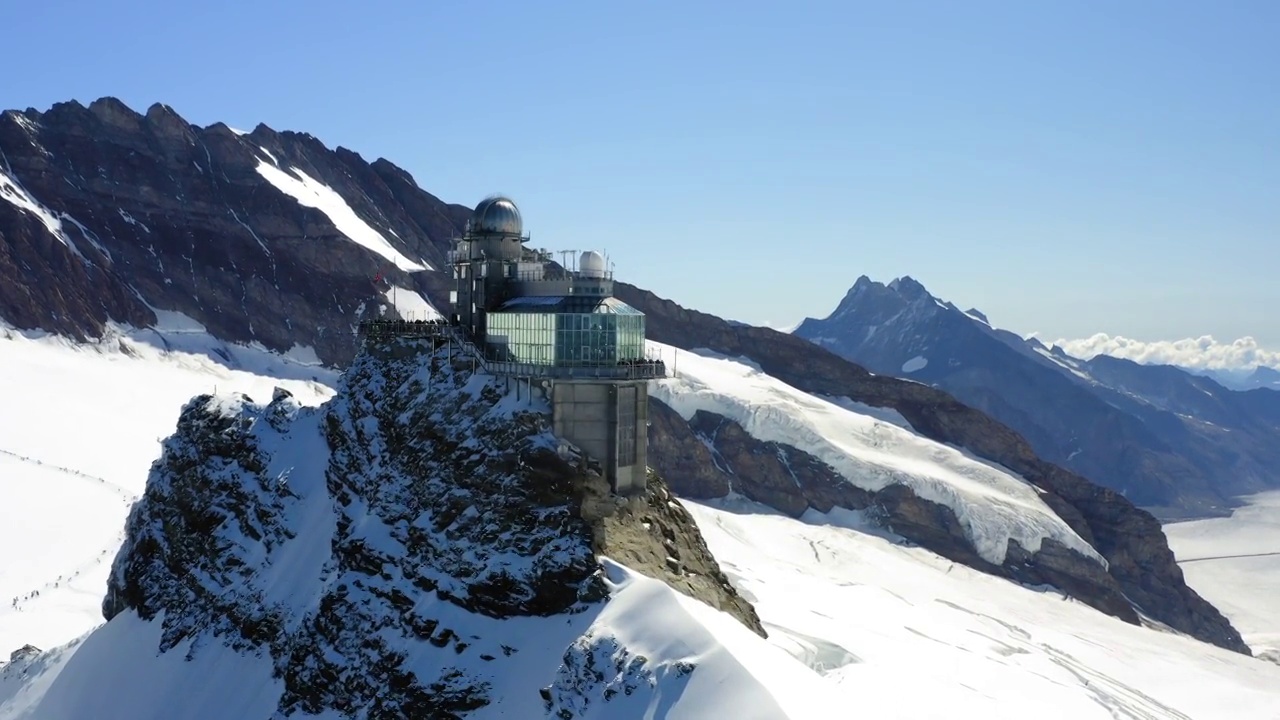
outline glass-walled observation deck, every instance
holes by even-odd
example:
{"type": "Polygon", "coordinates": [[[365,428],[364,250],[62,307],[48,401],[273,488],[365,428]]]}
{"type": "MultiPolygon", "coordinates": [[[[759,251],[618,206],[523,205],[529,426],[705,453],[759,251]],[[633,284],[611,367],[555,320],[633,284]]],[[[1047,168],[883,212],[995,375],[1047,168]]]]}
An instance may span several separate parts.
{"type": "Polygon", "coordinates": [[[646,362],[644,314],[615,298],[576,297],[520,297],[507,302],[498,310],[487,314],[486,353],[491,359],[522,364],[564,367],[592,367],[626,365],[646,362]]]}

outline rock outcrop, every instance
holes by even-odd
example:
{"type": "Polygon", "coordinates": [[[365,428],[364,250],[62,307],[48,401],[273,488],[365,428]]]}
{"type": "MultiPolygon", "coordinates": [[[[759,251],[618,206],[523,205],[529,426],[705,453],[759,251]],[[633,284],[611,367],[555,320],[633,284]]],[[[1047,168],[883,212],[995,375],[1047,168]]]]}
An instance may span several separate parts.
{"type": "MultiPolygon", "coordinates": [[[[765,634],[753,608],[729,585],[687,513],[655,476],[646,495],[627,500],[610,496],[607,483],[589,463],[562,450],[551,434],[545,406],[506,393],[494,378],[473,374],[461,357],[432,347],[432,341],[388,341],[374,344],[351,365],[335,398],[319,409],[302,408],[282,391],[263,407],[244,397],[200,396],[188,403],[128,521],[126,542],[116,559],[103,609],[108,620],[128,611],[163,625],[162,652],[192,640],[191,654],[210,641],[269,656],[284,687],[277,709],[282,716],[362,709],[371,716],[454,717],[492,702],[488,679],[521,650],[516,641],[483,622],[535,617],[588,618],[610,600],[599,557],[605,555],[733,615],[758,634],[765,634]]],[[[639,658],[632,669],[642,675],[656,672],[639,658]]]]}
{"type": "MultiPolygon", "coordinates": [[[[1238,633],[1218,610],[1187,586],[1158,521],[1119,494],[1037,457],[1025,440],[1014,431],[942,391],[923,384],[872,373],[801,338],[767,328],[744,326],[686,308],[628,284],[618,283],[616,293],[626,302],[646,313],[649,338],[685,349],[704,348],[723,355],[750,359],[765,372],[797,388],[820,396],[845,397],[866,405],[896,410],[917,432],[939,442],[954,445],[1015,472],[1040,489],[1043,500],[1109,562],[1108,571],[1133,608],[1203,641],[1244,653],[1250,652],[1238,633]]],[[[948,546],[946,520],[911,501],[886,503],[900,517],[894,528],[906,537],[941,551],[948,546]]],[[[1054,584],[1070,592],[1076,581],[1066,579],[1082,570],[1053,551],[1045,557],[1045,573],[1060,575],[1054,584]]],[[[673,433],[670,454],[660,437],[651,447],[650,462],[658,463],[692,445],[673,433]]],[[[787,497],[773,505],[786,512],[810,503],[797,483],[787,497]]],[[[690,486],[691,496],[711,497],[716,484],[703,475],[690,486]]],[[[686,492],[677,466],[666,466],[667,475],[677,494],[686,492]]],[[[1113,594],[1096,597],[1092,604],[1121,611],[1113,594]]]]}
{"type": "Polygon", "coordinates": [[[445,268],[448,241],[469,217],[468,208],[446,204],[417,187],[409,175],[385,159],[369,163],[345,147],[331,150],[309,134],[275,131],[262,124],[246,135],[219,123],[202,129],[158,103],[141,115],[109,96],[85,106],[73,101],[54,105],[49,111],[0,112],[0,279],[0,318],[21,329],[38,328],[79,338],[99,335],[108,320],[145,328],[156,323],[155,310],[179,312],[198,321],[221,340],[260,344],[282,353],[297,345],[311,346],[327,364],[347,364],[356,352],[352,329],[362,319],[379,316],[389,304],[383,295],[393,284],[419,292],[443,308],[447,303],[446,273],[406,273],[389,260],[351,241],[323,209],[302,204],[269,181],[258,169],[265,166],[301,183],[305,175],[313,205],[346,206],[355,219],[383,238],[388,251],[433,268],[445,268]]]}

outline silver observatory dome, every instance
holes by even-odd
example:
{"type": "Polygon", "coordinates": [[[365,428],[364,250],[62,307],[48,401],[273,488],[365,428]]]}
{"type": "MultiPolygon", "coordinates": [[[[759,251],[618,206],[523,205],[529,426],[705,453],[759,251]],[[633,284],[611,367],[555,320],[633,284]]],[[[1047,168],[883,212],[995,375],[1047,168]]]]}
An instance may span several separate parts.
{"type": "Polygon", "coordinates": [[[471,231],[475,233],[486,233],[522,235],[522,218],[520,212],[513,201],[508,198],[500,196],[494,196],[485,199],[476,206],[470,222],[471,231]]]}

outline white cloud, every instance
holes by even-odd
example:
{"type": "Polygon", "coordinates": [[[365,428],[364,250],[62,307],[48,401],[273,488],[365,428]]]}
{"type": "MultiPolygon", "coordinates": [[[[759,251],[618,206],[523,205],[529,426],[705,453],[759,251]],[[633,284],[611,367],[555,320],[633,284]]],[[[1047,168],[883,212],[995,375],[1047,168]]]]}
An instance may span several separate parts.
{"type": "Polygon", "coordinates": [[[1260,365],[1280,369],[1280,353],[1260,347],[1255,339],[1247,336],[1228,343],[1219,342],[1211,336],[1170,341],[1156,341],[1150,342],[1099,333],[1084,339],[1070,340],[1060,339],[1054,343],[1073,356],[1087,359],[1103,354],[1131,360],[1144,364],[1165,364],[1200,370],[1250,370],[1260,365]]]}

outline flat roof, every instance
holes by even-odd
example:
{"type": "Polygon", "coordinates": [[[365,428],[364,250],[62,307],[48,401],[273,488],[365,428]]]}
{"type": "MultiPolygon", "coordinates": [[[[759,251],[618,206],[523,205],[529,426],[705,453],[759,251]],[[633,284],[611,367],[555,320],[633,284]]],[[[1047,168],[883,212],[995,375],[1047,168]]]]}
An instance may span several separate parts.
{"type": "Polygon", "coordinates": [[[615,297],[561,296],[526,296],[511,299],[504,303],[496,312],[567,314],[598,314],[643,315],[643,313],[615,297]]]}

